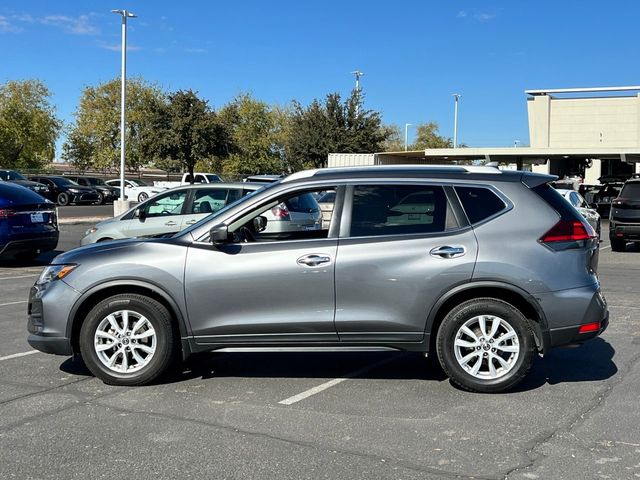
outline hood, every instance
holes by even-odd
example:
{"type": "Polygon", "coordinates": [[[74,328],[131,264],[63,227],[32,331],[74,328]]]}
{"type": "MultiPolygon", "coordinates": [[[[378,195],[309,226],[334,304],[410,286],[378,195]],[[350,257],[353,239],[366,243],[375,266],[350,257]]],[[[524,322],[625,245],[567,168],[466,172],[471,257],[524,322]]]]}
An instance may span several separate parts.
{"type": "Polygon", "coordinates": [[[51,264],[81,263],[85,257],[112,251],[114,253],[124,249],[133,249],[145,242],[145,240],[137,239],[125,239],[123,240],[116,240],[97,243],[79,247],[63,253],[54,258],[51,262],[51,264]]]}

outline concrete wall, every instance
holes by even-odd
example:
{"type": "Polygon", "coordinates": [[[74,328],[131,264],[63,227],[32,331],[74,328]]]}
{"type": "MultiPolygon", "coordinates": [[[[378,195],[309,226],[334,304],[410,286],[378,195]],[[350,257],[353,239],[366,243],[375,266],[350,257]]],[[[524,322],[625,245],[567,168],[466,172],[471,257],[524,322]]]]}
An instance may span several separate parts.
{"type": "Polygon", "coordinates": [[[567,148],[601,147],[636,148],[640,147],[640,96],[584,98],[554,98],[548,95],[541,95],[528,98],[528,107],[530,142],[532,147],[567,148]]]}
{"type": "Polygon", "coordinates": [[[327,165],[329,168],[340,167],[364,166],[375,165],[375,154],[360,154],[338,153],[329,153],[327,165]]]}

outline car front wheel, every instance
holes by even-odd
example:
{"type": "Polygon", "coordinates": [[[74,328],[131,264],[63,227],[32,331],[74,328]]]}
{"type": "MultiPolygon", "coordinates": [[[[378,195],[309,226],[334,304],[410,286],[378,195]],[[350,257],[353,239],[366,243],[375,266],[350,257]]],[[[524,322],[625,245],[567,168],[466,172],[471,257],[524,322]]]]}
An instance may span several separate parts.
{"type": "Polygon", "coordinates": [[[69,204],[70,198],[68,194],[63,192],[58,194],[57,199],[57,204],[61,206],[65,206],[69,204]]]}
{"type": "Polygon", "coordinates": [[[134,386],[143,385],[151,382],[167,371],[176,357],[178,337],[173,327],[169,311],[156,300],[136,294],[120,294],[101,301],[89,312],[81,328],[80,337],[80,352],[87,366],[93,374],[104,382],[111,385],[134,386]]]}
{"type": "Polygon", "coordinates": [[[467,301],[451,310],[444,318],[437,335],[437,352],[442,368],[454,384],[468,391],[488,393],[501,392],[511,389],[523,379],[531,368],[535,351],[535,343],[531,326],[522,313],[510,304],[501,300],[492,298],[480,298],[467,301]]]}

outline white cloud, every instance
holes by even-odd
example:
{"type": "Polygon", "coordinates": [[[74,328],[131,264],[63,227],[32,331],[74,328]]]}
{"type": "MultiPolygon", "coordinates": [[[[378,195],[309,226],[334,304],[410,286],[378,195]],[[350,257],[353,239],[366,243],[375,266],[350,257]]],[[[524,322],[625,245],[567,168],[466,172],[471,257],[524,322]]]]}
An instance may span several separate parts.
{"type": "Polygon", "coordinates": [[[23,30],[22,28],[11,23],[9,19],[8,18],[4,16],[0,16],[0,33],[18,33],[22,31],[23,30]]]}
{"type": "Polygon", "coordinates": [[[185,52],[190,53],[208,53],[208,50],[203,48],[185,48],[185,52]]]}
{"type": "Polygon", "coordinates": [[[482,22],[493,20],[496,16],[495,14],[484,13],[480,13],[475,15],[474,14],[474,18],[479,21],[482,22]]]}
{"type": "Polygon", "coordinates": [[[63,15],[48,15],[37,19],[38,22],[44,25],[48,25],[60,28],[67,33],[78,35],[97,35],[100,33],[98,29],[90,23],[88,15],[81,15],[77,17],[71,17],[63,15]]]}
{"type": "MultiPolygon", "coordinates": [[[[119,43],[115,44],[99,43],[100,48],[111,51],[121,52],[123,46],[119,43]]],[[[142,47],[132,44],[127,43],[127,51],[138,51],[142,50],[142,47]]]]}
{"type": "Polygon", "coordinates": [[[460,10],[456,16],[458,18],[463,18],[468,16],[467,12],[463,10],[461,12],[460,10]]]}

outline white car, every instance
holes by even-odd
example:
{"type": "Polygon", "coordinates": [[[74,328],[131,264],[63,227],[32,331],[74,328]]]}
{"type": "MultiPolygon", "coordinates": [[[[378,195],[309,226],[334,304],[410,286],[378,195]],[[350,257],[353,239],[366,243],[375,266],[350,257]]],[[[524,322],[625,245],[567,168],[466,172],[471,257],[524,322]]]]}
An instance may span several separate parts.
{"type": "MultiPolygon", "coordinates": [[[[125,196],[130,200],[141,202],[146,200],[150,197],[167,189],[165,187],[161,187],[151,186],[139,179],[131,180],[125,179],[125,196]]],[[[119,188],[120,186],[120,179],[115,179],[113,180],[109,180],[105,182],[107,185],[119,188]]]]}
{"type": "Polygon", "coordinates": [[[600,238],[601,224],[601,217],[595,208],[592,208],[580,194],[574,190],[566,189],[556,189],[571,205],[573,205],[594,229],[600,238]]]}

